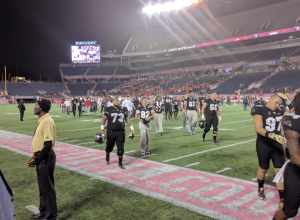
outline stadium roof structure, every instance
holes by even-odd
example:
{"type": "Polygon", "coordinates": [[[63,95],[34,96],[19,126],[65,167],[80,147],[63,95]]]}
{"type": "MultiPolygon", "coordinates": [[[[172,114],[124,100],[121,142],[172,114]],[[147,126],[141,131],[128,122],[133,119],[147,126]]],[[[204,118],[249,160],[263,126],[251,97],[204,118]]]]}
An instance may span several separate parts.
{"type": "Polygon", "coordinates": [[[289,0],[205,0],[205,3],[212,12],[214,15],[218,17],[241,12],[261,7],[281,2],[285,2],[289,0]]]}

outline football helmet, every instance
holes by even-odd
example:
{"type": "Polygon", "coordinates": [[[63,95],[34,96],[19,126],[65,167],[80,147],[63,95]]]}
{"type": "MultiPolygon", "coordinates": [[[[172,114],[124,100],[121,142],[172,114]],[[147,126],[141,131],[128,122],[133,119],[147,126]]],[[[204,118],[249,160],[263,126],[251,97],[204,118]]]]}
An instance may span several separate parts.
{"type": "Polygon", "coordinates": [[[104,142],[104,134],[98,132],[97,134],[96,132],[95,141],[96,143],[103,144],[104,142]]]}
{"type": "Polygon", "coordinates": [[[206,128],[205,127],[205,120],[200,120],[199,123],[199,127],[202,129],[206,128]]]}

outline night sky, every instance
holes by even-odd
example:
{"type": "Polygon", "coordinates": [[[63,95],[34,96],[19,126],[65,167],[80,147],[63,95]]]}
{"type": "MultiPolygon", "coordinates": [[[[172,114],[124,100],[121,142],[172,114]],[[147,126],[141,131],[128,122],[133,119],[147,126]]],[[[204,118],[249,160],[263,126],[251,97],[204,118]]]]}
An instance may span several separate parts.
{"type": "MultiPolygon", "coordinates": [[[[141,13],[142,5],[143,0],[1,0],[0,13],[0,76],[2,75],[4,63],[7,67],[8,71],[11,75],[27,76],[25,77],[35,80],[59,80],[60,76],[58,70],[59,63],[70,63],[70,45],[76,41],[81,40],[95,40],[100,43],[104,51],[116,49],[120,52],[134,31],[145,25],[145,17],[141,13]]],[[[219,16],[255,7],[259,5],[276,2],[285,0],[208,0],[208,5],[214,15],[219,16]]]]}
{"type": "Polygon", "coordinates": [[[133,32],[139,24],[140,19],[136,19],[140,14],[142,5],[137,0],[48,0],[28,0],[24,1],[16,0],[6,0],[4,7],[0,6],[1,30],[0,58],[1,74],[3,71],[3,65],[6,64],[9,73],[21,75],[37,80],[41,78],[44,80],[59,80],[58,67],[60,63],[70,63],[70,45],[77,40],[95,40],[100,43],[104,51],[112,49],[120,50],[126,43],[133,32]]]}

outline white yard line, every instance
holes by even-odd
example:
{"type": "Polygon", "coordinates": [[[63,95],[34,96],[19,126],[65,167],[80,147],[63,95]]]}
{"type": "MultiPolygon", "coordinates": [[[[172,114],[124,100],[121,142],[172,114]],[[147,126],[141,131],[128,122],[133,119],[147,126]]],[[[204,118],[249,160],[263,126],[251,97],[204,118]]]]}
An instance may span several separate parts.
{"type": "Polygon", "coordinates": [[[200,164],[200,162],[196,162],[194,163],[188,164],[183,167],[186,167],[187,168],[195,166],[200,164]]]}
{"type": "Polygon", "coordinates": [[[178,160],[190,157],[203,154],[210,152],[216,151],[224,149],[229,148],[240,145],[245,144],[252,142],[253,142],[257,139],[251,139],[249,140],[240,142],[228,145],[212,148],[198,152],[193,153],[185,155],[178,157],[165,160],[162,162],[166,162],[165,163],[178,160]]]}
{"type": "Polygon", "coordinates": [[[224,123],[221,122],[222,125],[226,125],[235,124],[239,124],[239,123],[251,121],[251,119],[249,119],[245,120],[235,121],[224,123]]]}

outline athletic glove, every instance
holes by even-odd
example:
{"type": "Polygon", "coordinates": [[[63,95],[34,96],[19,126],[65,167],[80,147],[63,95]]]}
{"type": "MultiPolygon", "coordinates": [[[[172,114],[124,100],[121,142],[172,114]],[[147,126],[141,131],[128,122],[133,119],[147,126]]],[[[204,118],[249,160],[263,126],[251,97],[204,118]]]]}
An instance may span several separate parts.
{"type": "Polygon", "coordinates": [[[130,126],[130,135],[127,137],[133,140],[135,136],[134,133],[134,127],[132,126],[130,126]]]}
{"type": "Polygon", "coordinates": [[[219,123],[220,122],[222,121],[222,117],[220,116],[218,116],[219,123]]]}
{"type": "Polygon", "coordinates": [[[282,136],[274,133],[268,133],[267,132],[266,137],[271,139],[274,140],[280,144],[282,144],[282,145],[286,143],[286,139],[282,136]]]}
{"type": "Polygon", "coordinates": [[[34,157],[33,157],[28,161],[27,162],[27,166],[30,167],[35,167],[36,163],[36,161],[34,157]]]}

